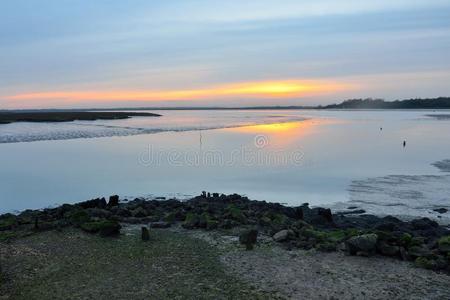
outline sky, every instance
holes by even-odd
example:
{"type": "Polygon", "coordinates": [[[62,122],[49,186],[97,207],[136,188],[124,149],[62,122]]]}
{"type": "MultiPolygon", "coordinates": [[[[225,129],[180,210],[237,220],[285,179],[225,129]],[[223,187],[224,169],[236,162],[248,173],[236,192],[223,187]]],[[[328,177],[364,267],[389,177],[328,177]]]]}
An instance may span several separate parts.
{"type": "Polygon", "coordinates": [[[337,0],[279,0],[275,1],[261,0],[204,0],[141,0],[125,1],[89,0],[15,0],[0,2],[0,109],[29,108],[133,107],[154,106],[242,106],[265,105],[313,105],[334,103],[351,98],[382,98],[389,100],[422,97],[450,96],[450,0],[379,0],[375,1],[337,0]]]}

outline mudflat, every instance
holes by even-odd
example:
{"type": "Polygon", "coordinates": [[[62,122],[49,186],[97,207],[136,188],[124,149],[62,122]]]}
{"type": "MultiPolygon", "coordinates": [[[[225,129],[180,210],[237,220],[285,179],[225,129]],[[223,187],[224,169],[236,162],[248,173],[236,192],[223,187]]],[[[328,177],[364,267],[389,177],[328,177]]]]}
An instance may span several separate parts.
{"type": "Polygon", "coordinates": [[[104,120],[125,119],[136,116],[145,117],[158,117],[162,115],[152,113],[140,112],[100,112],[78,111],[52,111],[50,112],[46,111],[44,112],[0,112],[0,124],[5,124],[17,122],[66,122],[78,120],[94,121],[95,120],[104,120]]]}

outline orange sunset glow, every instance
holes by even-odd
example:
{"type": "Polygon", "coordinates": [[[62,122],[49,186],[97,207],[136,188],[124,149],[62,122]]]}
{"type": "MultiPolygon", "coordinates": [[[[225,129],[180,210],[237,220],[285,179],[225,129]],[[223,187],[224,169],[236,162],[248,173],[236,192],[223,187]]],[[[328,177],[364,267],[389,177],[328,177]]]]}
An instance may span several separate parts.
{"type": "Polygon", "coordinates": [[[113,91],[59,91],[41,92],[18,94],[7,97],[10,100],[56,100],[80,102],[87,101],[122,101],[126,100],[143,101],[161,101],[182,100],[205,99],[219,99],[241,97],[283,98],[290,98],[304,96],[319,95],[331,93],[343,90],[347,90],[352,87],[347,84],[321,80],[287,80],[283,81],[268,81],[256,82],[236,83],[198,89],[174,90],[160,90],[126,91],[121,90],[113,91]]]}

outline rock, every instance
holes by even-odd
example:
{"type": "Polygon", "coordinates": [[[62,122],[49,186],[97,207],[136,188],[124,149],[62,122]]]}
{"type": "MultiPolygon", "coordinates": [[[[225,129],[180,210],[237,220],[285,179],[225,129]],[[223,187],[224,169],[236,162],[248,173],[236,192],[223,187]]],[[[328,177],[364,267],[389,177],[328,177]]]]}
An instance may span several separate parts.
{"type": "Polygon", "coordinates": [[[449,236],[445,236],[440,238],[438,242],[438,246],[439,250],[440,251],[444,253],[450,253],[450,234],[449,236]]]}
{"type": "Polygon", "coordinates": [[[90,208],[86,210],[88,214],[92,217],[101,218],[108,218],[112,216],[112,213],[109,211],[105,209],[97,208],[90,208]]]}
{"type": "MultiPolygon", "coordinates": [[[[124,208],[118,208],[116,212],[114,213],[117,215],[123,217],[129,217],[131,216],[131,212],[128,209],[124,208]]],[[[113,211],[112,208],[111,211],[113,211]]]]}
{"type": "Polygon", "coordinates": [[[109,197],[108,207],[118,206],[119,204],[119,196],[117,195],[113,195],[109,197]]]}
{"type": "Polygon", "coordinates": [[[123,218],[121,221],[125,223],[132,224],[141,224],[145,223],[142,219],[133,217],[129,217],[127,218],[123,218]]]}
{"type": "Polygon", "coordinates": [[[411,260],[411,258],[409,254],[405,248],[403,247],[399,247],[399,251],[401,259],[405,261],[407,261],[411,260]]]}
{"type": "Polygon", "coordinates": [[[449,209],[444,208],[440,208],[432,210],[441,214],[443,214],[449,211],[447,210],[449,209]]]}
{"type": "Polygon", "coordinates": [[[431,252],[429,248],[424,245],[419,245],[421,246],[413,246],[409,248],[408,249],[408,253],[412,258],[421,257],[427,257],[431,255],[431,252]]]}
{"type": "Polygon", "coordinates": [[[377,234],[366,234],[355,236],[346,241],[347,250],[348,250],[350,254],[354,255],[358,252],[371,254],[375,252],[378,237],[377,234]]]}
{"type": "Polygon", "coordinates": [[[149,224],[150,226],[150,228],[168,228],[172,225],[170,223],[162,221],[158,222],[153,222],[149,224]]]}
{"type": "Polygon", "coordinates": [[[438,223],[427,218],[422,218],[420,219],[416,219],[410,222],[414,230],[426,230],[436,228],[439,226],[438,223]]]}
{"type": "Polygon", "coordinates": [[[12,230],[17,224],[17,218],[15,215],[11,214],[5,214],[0,216],[0,231],[12,230]]]}
{"type": "Polygon", "coordinates": [[[246,249],[248,250],[252,250],[254,245],[255,243],[256,245],[258,232],[256,229],[251,229],[242,232],[239,237],[239,240],[241,244],[246,245],[246,249]]]}
{"type": "Polygon", "coordinates": [[[147,228],[148,227],[141,227],[141,237],[142,241],[149,241],[150,238],[149,231],[147,228]]]}
{"type": "Polygon", "coordinates": [[[78,206],[84,209],[91,208],[105,208],[106,206],[106,202],[105,198],[97,198],[95,199],[94,199],[78,203],[77,206],[78,206]]]}
{"type": "Polygon", "coordinates": [[[347,215],[358,214],[362,214],[366,213],[366,211],[362,209],[359,209],[357,210],[343,211],[336,214],[343,215],[347,215]]]}
{"type": "Polygon", "coordinates": [[[400,250],[398,246],[390,245],[385,242],[380,242],[378,246],[378,249],[381,254],[387,256],[394,256],[398,255],[400,250]]]}
{"type": "Polygon", "coordinates": [[[85,223],[90,222],[90,220],[91,220],[89,215],[85,210],[77,209],[79,210],[74,210],[67,213],[65,216],[71,224],[77,227],[78,227],[85,223]]]}
{"type": "Polygon", "coordinates": [[[199,216],[191,212],[187,214],[185,220],[182,225],[183,228],[188,229],[193,229],[199,227],[200,223],[200,218],[199,216]]]}
{"type": "Polygon", "coordinates": [[[277,232],[273,237],[273,239],[277,242],[283,242],[288,240],[294,237],[295,235],[295,233],[291,230],[285,230],[287,229],[277,232]]]}
{"type": "Polygon", "coordinates": [[[101,221],[88,222],[84,223],[80,226],[83,231],[90,233],[100,233],[101,236],[106,237],[112,236],[120,234],[120,231],[121,227],[119,223],[115,221],[105,220],[101,221]]]}
{"type": "Polygon", "coordinates": [[[140,218],[145,217],[149,214],[147,212],[143,207],[139,207],[131,211],[131,215],[134,217],[140,218]]]}
{"type": "Polygon", "coordinates": [[[319,207],[318,214],[318,215],[322,216],[328,222],[333,222],[333,217],[330,209],[320,208],[319,207]]]}

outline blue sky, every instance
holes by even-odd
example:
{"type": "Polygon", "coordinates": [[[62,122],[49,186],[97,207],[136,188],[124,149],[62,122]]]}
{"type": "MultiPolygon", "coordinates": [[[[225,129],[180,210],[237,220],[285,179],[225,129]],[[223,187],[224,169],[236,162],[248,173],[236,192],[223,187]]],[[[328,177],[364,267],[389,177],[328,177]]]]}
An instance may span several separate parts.
{"type": "Polygon", "coordinates": [[[307,1],[214,1],[157,1],[123,1],[16,0],[0,2],[0,108],[33,107],[91,107],[138,106],[221,105],[225,106],[326,104],[354,97],[381,97],[389,100],[398,98],[450,96],[450,1],[402,1],[335,1],[329,0],[307,1]],[[137,101],[132,97],[112,100],[92,98],[80,100],[69,93],[88,92],[128,92],[205,90],[210,91],[217,87],[250,82],[282,82],[288,80],[309,80],[337,84],[349,87],[287,97],[248,95],[215,95],[184,99],[137,101]],[[68,95],[29,97],[19,95],[68,92],[68,95]]]}

